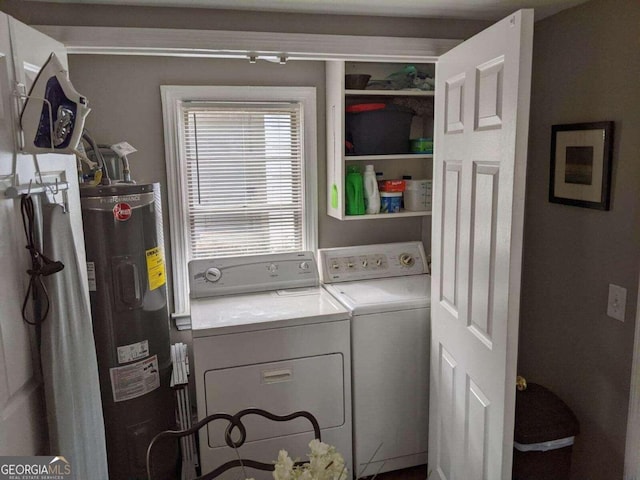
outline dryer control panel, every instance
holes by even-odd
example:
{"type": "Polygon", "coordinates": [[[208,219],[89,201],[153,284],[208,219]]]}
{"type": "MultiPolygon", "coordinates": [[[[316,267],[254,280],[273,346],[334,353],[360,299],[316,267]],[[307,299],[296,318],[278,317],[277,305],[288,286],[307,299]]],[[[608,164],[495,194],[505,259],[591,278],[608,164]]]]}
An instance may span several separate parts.
{"type": "Polygon", "coordinates": [[[313,253],[308,251],[280,254],[204,259],[190,261],[188,267],[189,275],[190,297],[197,298],[295,288],[314,287],[319,285],[319,279],[317,266],[313,253]]]}
{"type": "Polygon", "coordinates": [[[399,243],[382,244],[332,248],[319,250],[320,274],[323,283],[331,283],[369,279],[422,274],[429,273],[424,249],[421,242],[403,242],[399,243]]]}

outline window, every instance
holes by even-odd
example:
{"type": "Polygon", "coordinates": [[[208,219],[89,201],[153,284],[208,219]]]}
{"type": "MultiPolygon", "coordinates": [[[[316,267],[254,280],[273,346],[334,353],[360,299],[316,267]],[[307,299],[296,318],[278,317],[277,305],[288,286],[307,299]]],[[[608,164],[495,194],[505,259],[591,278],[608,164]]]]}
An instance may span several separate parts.
{"type": "MultiPolygon", "coordinates": [[[[293,88],[275,87],[184,87],[162,86],[172,246],[174,310],[181,319],[188,310],[188,287],[187,264],[189,260],[201,258],[276,253],[306,249],[315,250],[317,216],[315,208],[316,189],[315,89],[306,87],[293,88]]],[[[187,327],[188,322],[176,320],[179,327],[187,327]]]]}
{"type": "Polygon", "coordinates": [[[297,103],[269,103],[261,104],[188,102],[183,105],[184,158],[187,180],[187,205],[191,259],[227,256],[273,253],[302,250],[303,245],[302,145],[301,126],[301,105],[297,103]]]}

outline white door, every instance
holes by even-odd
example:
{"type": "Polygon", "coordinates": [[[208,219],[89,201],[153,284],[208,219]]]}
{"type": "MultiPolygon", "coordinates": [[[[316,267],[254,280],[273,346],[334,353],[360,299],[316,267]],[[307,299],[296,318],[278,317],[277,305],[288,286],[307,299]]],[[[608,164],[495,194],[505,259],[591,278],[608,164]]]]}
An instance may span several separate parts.
{"type": "Polygon", "coordinates": [[[429,454],[430,478],[452,480],[511,479],[522,241],[533,27],[533,10],[522,10],[501,21],[440,57],[437,65],[434,185],[432,319],[429,454]]]}
{"type": "MultiPolygon", "coordinates": [[[[34,158],[30,155],[16,154],[18,106],[17,99],[13,94],[17,87],[16,83],[24,84],[28,91],[39,70],[52,52],[56,53],[65,66],[67,62],[64,46],[58,42],[0,12],[0,271],[2,275],[0,286],[0,455],[26,455],[47,453],[46,438],[46,419],[42,405],[42,383],[39,377],[37,360],[33,354],[35,349],[30,337],[30,328],[22,321],[21,308],[27,285],[26,271],[30,264],[20,214],[20,200],[5,199],[4,189],[13,182],[13,175],[17,174],[19,183],[28,184],[30,180],[39,181],[34,158]]],[[[74,157],[69,155],[47,154],[38,156],[37,160],[44,180],[60,180],[69,182],[70,190],[65,194],[75,235],[76,247],[84,258],[84,247],[78,187],[74,157]]],[[[62,201],[62,193],[55,200],[62,201]]]]}

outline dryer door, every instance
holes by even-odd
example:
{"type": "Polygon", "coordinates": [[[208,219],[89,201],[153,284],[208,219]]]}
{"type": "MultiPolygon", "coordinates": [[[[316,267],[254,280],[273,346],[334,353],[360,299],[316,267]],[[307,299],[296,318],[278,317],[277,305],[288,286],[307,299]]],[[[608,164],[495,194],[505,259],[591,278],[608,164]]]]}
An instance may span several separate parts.
{"type": "MultiPolygon", "coordinates": [[[[205,376],[205,386],[207,415],[219,412],[230,412],[234,413],[246,408],[258,407],[277,415],[285,415],[302,410],[308,411],[315,416],[322,430],[329,428],[341,426],[345,421],[344,405],[345,401],[343,375],[344,363],[343,355],[338,353],[282,361],[242,366],[206,371],[205,376]]],[[[313,428],[307,419],[301,419],[279,423],[257,416],[249,415],[244,422],[247,432],[247,442],[251,442],[307,432],[311,433],[309,439],[313,438],[313,428]]],[[[227,426],[224,421],[210,423],[208,428],[209,446],[213,448],[224,446],[224,432],[227,426]]]]}

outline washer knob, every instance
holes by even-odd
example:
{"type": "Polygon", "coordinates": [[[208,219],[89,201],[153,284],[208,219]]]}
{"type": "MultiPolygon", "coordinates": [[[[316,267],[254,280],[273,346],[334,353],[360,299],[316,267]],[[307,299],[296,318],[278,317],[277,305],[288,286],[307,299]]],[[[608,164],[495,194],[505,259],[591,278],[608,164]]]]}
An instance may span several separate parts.
{"type": "Polygon", "coordinates": [[[299,264],[299,268],[302,270],[309,270],[310,266],[308,261],[304,261],[299,264]]]}
{"type": "Polygon", "coordinates": [[[277,265],[272,263],[267,266],[267,270],[271,273],[275,273],[278,269],[277,265]]]}
{"type": "Polygon", "coordinates": [[[410,267],[414,265],[415,261],[414,257],[410,254],[406,253],[404,253],[400,255],[400,261],[401,265],[408,267],[410,267]]]}
{"type": "Polygon", "coordinates": [[[206,280],[210,282],[216,282],[221,278],[222,274],[221,270],[215,267],[213,267],[206,270],[205,275],[206,280]]]}

